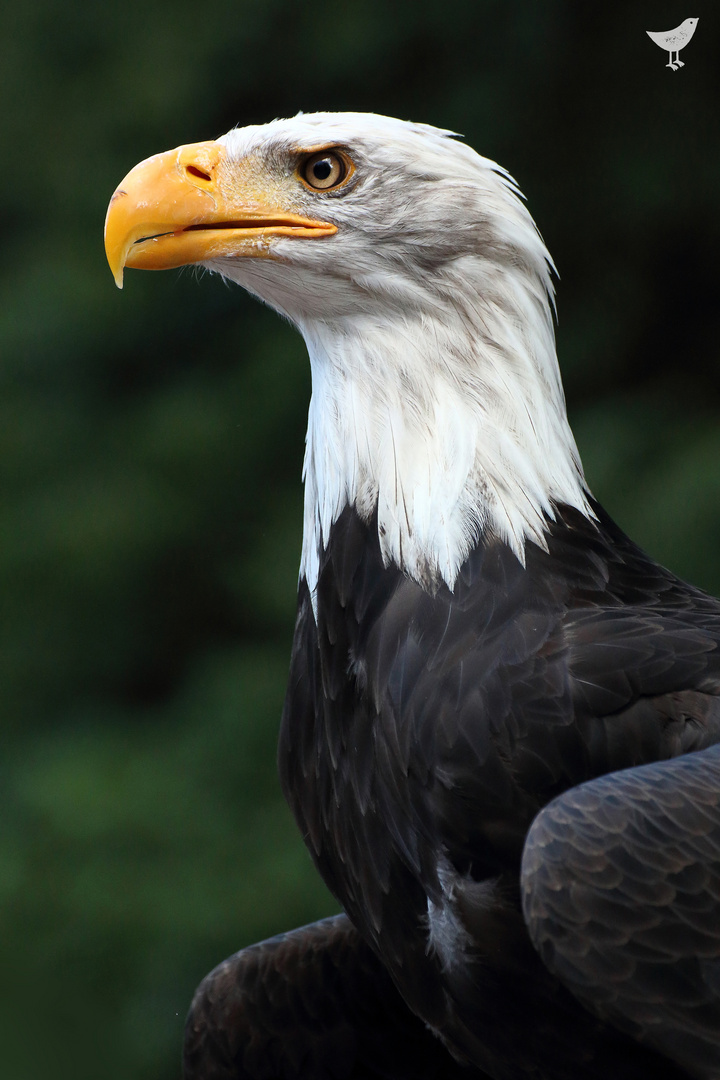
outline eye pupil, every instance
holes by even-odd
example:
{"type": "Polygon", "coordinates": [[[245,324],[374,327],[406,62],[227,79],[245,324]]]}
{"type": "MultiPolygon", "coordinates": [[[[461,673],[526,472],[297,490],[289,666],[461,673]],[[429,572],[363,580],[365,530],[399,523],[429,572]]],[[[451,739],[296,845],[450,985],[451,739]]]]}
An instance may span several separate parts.
{"type": "Polygon", "coordinates": [[[331,161],[327,158],[315,163],[312,168],[313,175],[319,180],[326,180],[330,175],[333,169],[331,161]]]}

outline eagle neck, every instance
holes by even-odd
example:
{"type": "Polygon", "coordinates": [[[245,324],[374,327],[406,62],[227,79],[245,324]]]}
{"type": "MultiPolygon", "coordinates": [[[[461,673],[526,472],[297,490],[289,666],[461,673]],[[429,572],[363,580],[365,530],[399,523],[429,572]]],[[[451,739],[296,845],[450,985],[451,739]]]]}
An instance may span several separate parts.
{"type": "Polygon", "coordinates": [[[382,318],[356,314],[300,326],[309,350],[313,381],[304,466],[305,496],[303,553],[300,572],[315,595],[321,555],[328,545],[332,526],[348,504],[368,523],[375,514],[384,565],[394,564],[432,593],[442,580],[452,589],[459,570],[471,550],[488,534],[506,541],[523,563],[527,541],[546,547],[546,531],[557,504],[573,506],[592,518],[578,452],[568,422],[556,356],[551,308],[547,291],[506,274],[502,299],[484,296],[460,277],[450,305],[446,295],[432,297],[415,313],[388,307],[382,318]]]}

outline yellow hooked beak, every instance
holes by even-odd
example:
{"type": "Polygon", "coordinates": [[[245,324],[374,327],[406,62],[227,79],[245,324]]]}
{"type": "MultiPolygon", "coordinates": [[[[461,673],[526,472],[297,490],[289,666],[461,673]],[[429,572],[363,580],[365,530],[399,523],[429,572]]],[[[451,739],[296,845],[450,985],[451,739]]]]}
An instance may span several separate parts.
{"type": "Polygon", "coordinates": [[[183,146],[147,159],[130,171],[112,196],[105,221],[105,250],[117,287],[122,288],[124,266],[145,269],[167,269],[223,257],[271,257],[269,239],[274,236],[317,237],[333,235],[338,229],[332,224],[303,216],[281,207],[283,186],[244,163],[233,172],[228,166],[226,150],[221,143],[210,141],[183,146]]]}

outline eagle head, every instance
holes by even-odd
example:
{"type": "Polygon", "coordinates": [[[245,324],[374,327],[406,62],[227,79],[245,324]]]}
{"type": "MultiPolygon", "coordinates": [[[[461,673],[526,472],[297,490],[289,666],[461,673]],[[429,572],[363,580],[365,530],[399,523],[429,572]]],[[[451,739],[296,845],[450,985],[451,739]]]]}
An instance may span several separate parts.
{"type": "Polygon", "coordinates": [[[146,159],[126,176],[112,198],[106,220],[106,252],[118,286],[125,266],[156,270],[196,263],[230,278],[289,318],[304,335],[312,364],[313,386],[305,464],[306,494],[303,571],[312,587],[331,526],[348,502],[368,521],[376,512],[383,556],[429,587],[441,580],[452,586],[463,559],[488,530],[509,543],[522,561],[527,539],[543,545],[546,527],[560,501],[588,511],[581,466],[567,420],[555,350],[551,259],[510,174],[442,129],[371,114],[317,113],[234,130],[214,141],[192,144],[146,159]]]}

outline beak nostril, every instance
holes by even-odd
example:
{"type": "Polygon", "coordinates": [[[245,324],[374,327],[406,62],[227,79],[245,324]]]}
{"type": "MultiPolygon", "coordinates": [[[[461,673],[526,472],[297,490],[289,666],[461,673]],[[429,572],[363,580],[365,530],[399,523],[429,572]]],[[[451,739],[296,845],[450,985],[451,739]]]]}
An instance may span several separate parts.
{"type": "Polygon", "coordinates": [[[193,165],[188,165],[186,168],[186,172],[190,175],[205,181],[210,181],[211,177],[208,173],[193,165]]]}

